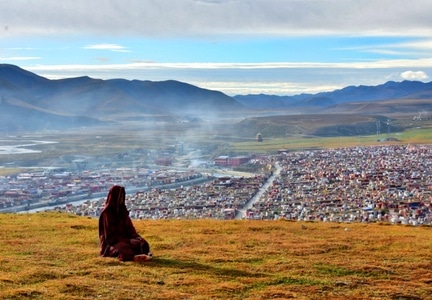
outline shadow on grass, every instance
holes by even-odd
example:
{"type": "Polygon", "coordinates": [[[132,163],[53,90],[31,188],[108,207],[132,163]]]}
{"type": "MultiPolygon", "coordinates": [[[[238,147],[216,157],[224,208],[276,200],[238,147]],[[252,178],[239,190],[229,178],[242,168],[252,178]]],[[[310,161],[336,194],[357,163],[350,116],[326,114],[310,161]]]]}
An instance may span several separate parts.
{"type": "Polygon", "coordinates": [[[239,277],[266,277],[267,275],[263,273],[254,273],[235,269],[215,267],[216,266],[207,265],[192,261],[185,261],[172,259],[162,258],[153,258],[153,260],[148,262],[143,262],[143,264],[156,267],[164,267],[180,269],[183,271],[192,270],[190,271],[196,272],[213,273],[220,276],[239,277]]]}

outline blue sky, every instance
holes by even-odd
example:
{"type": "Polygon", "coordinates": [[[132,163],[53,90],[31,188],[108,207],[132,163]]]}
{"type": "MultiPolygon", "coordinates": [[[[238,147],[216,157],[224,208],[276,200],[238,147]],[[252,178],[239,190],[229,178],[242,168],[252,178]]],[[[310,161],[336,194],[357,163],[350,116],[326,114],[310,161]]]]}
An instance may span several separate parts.
{"type": "Polygon", "coordinates": [[[0,63],[14,64],[43,76],[53,79],[86,75],[95,78],[120,78],[158,81],[173,79],[224,92],[230,95],[261,93],[287,95],[334,90],[350,85],[376,85],[389,81],[414,80],[429,81],[432,73],[432,0],[413,0],[408,3],[404,0],[170,0],[77,0],[73,1],[37,0],[1,0],[0,5],[0,63]]]}

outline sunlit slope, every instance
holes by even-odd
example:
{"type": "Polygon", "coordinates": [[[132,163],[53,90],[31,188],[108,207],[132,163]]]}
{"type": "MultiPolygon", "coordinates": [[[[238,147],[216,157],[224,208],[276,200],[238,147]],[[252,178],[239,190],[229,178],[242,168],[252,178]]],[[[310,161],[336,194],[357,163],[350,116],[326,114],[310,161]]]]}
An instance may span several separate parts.
{"type": "Polygon", "coordinates": [[[428,299],[432,293],[432,231],[430,227],[414,227],[395,225],[287,222],[289,221],[225,221],[208,220],[186,221],[181,220],[135,221],[136,228],[151,244],[155,260],[141,264],[120,262],[113,258],[102,258],[98,256],[97,220],[58,213],[45,214],[0,214],[0,299],[7,299],[261,299],[428,299]]]}

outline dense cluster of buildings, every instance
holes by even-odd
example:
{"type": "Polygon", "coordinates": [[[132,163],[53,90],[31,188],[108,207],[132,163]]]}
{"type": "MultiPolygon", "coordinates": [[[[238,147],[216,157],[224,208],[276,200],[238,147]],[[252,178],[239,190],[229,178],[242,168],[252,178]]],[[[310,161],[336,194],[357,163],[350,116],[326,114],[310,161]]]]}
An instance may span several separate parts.
{"type": "Polygon", "coordinates": [[[106,195],[110,187],[115,184],[121,184],[126,185],[132,189],[144,189],[153,187],[180,184],[194,180],[199,182],[207,180],[203,175],[192,170],[185,171],[171,170],[156,170],[124,168],[117,168],[119,169],[107,170],[74,172],[64,171],[52,171],[28,173],[22,173],[15,176],[6,176],[0,177],[0,211],[9,211],[22,210],[22,207],[30,208],[36,206],[61,204],[106,195]]]}
{"type": "MultiPolygon", "coordinates": [[[[138,191],[134,193],[129,193],[126,189],[126,203],[130,212],[131,217],[137,219],[199,219],[203,218],[230,219],[234,218],[238,209],[244,206],[253,197],[268,178],[268,174],[247,177],[219,177],[198,185],[182,186],[171,188],[155,188],[145,191],[138,191]]],[[[102,198],[97,201],[88,201],[79,205],[69,205],[66,207],[58,207],[56,210],[71,212],[76,214],[97,217],[100,213],[106,200],[102,198]]]]}
{"type": "MultiPolygon", "coordinates": [[[[0,178],[0,209],[29,203],[49,201],[54,205],[64,198],[69,201],[68,205],[56,205],[55,209],[81,215],[97,217],[103,208],[107,192],[112,185],[118,184],[126,186],[127,197],[126,202],[132,218],[141,219],[198,219],[202,218],[231,219],[239,216],[239,211],[247,210],[243,218],[271,220],[284,219],[308,221],[359,222],[388,222],[414,225],[427,224],[432,225],[432,148],[428,146],[373,146],[296,152],[280,151],[275,155],[249,157],[246,162],[266,166],[262,173],[243,177],[233,176],[211,177],[192,171],[133,169],[122,169],[99,171],[83,171],[79,175],[68,172],[56,173],[32,173],[0,178]],[[94,198],[75,205],[70,201],[71,197],[94,198]],[[277,174],[272,172],[277,169],[277,174]]],[[[227,163],[230,157],[219,157],[227,163]]]]}
{"type": "MultiPolygon", "coordinates": [[[[387,222],[416,225],[425,224],[432,225],[432,171],[432,148],[424,146],[375,146],[325,150],[290,152],[285,151],[271,157],[256,159],[252,163],[268,164],[272,163],[280,168],[280,173],[272,177],[273,181],[269,185],[265,184],[272,174],[271,172],[249,177],[222,177],[197,185],[165,189],[157,188],[127,194],[127,203],[132,218],[147,219],[185,218],[192,219],[204,218],[231,219],[238,215],[239,210],[248,204],[245,219],[286,219],[304,221],[363,222],[387,222]]],[[[83,215],[98,216],[106,199],[102,198],[98,201],[57,209],[83,215]]]]}
{"type": "Polygon", "coordinates": [[[379,147],[359,147],[342,149],[284,153],[280,163],[282,170],[270,187],[253,205],[247,212],[247,218],[256,219],[276,219],[280,218],[300,220],[336,221],[341,222],[365,222],[386,221],[390,222],[415,225],[422,224],[432,224],[431,194],[432,190],[432,151],[430,147],[408,146],[381,146],[379,147]]]}

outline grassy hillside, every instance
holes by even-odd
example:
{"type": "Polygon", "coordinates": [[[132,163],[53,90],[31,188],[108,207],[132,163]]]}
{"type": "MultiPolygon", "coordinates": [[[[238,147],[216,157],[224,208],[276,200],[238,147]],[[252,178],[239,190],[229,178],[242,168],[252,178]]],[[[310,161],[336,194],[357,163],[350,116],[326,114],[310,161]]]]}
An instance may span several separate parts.
{"type": "MultiPolygon", "coordinates": [[[[380,132],[385,134],[388,130],[387,119],[390,117],[386,115],[375,115],[363,114],[355,109],[353,113],[341,113],[301,114],[272,115],[266,116],[246,118],[235,125],[237,135],[245,137],[255,137],[258,132],[264,137],[273,138],[286,138],[299,136],[318,137],[350,137],[354,138],[358,136],[375,135],[377,131],[377,121],[380,121],[380,132]]],[[[394,134],[420,128],[432,128],[432,122],[431,115],[427,110],[423,113],[391,114],[391,120],[390,131],[394,134]],[[421,118],[415,120],[412,118],[421,118]]]]}
{"type": "Polygon", "coordinates": [[[432,144],[432,131],[430,127],[427,128],[423,128],[404,131],[403,133],[393,134],[390,137],[397,139],[394,141],[379,141],[387,139],[387,134],[347,137],[314,137],[296,136],[284,138],[264,138],[263,142],[257,142],[256,140],[242,141],[236,141],[226,144],[225,149],[226,153],[273,153],[280,149],[296,150],[336,148],[345,147],[366,146],[396,144],[432,144]]]}
{"type": "Polygon", "coordinates": [[[428,299],[432,293],[432,228],[394,225],[365,224],[313,223],[278,221],[225,221],[207,220],[187,221],[181,220],[135,221],[136,228],[151,244],[155,260],[143,263],[121,262],[112,258],[102,258],[98,256],[97,220],[59,213],[39,213],[35,214],[0,214],[0,299],[239,299],[428,299]]]}

